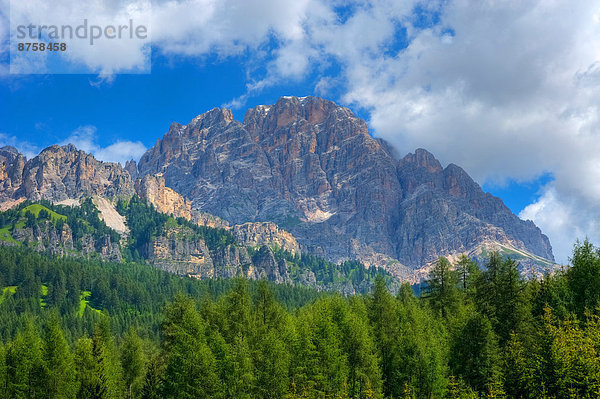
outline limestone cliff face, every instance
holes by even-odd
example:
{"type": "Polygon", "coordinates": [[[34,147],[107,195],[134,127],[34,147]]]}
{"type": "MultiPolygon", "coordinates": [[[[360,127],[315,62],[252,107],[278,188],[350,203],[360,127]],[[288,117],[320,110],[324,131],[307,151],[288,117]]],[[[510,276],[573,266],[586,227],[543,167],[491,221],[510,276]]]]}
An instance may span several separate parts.
{"type": "Polygon", "coordinates": [[[25,157],[16,150],[16,148],[8,146],[0,148],[0,200],[7,201],[5,200],[15,199],[14,196],[15,191],[21,186],[23,177],[23,171],[26,161],[25,157]]]}
{"type": "Polygon", "coordinates": [[[230,224],[225,220],[217,216],[204,212],[196,210],[192,210],[192,216],[191,221],[199,225],[200,226],[204,226],[214,228],[221,228],[225,229],[230,230],[231,228],[230,224]]]}
{"type": "MultiPolygon", "coordinates": [[[[552,251],[548,240],[533,223],[520,220],[505,207],[501,200],[485,193],[460,167],[451,164],[445,168],[425,149],[400,158],[385,141],[370,137],[366,124],[349,110],[319,98],[282,97],[276,104],[249,109],[242,122],[235,121],[229,110],[216,108],[195,118],[187,125],[173,124],[163,138],[141,158],[137,170],[140,175],[163,174],[166,184],[191,202],[191,208],[219,216],[232,224],[252,222],[273,222],[293,235],[303,250],[324,256],[335,261],[358,258],[369,264],[385,266],[402,275],[425,266],[441,255],[471,251],[486,242],[498,242],[553,261],[552,251]]],[[[252,241],[251,233],[238,226],[240,236],[252,241]]]]}
{"type": "Polygon", "coordinates": [[[12,236],[15,240],[28,247],[40,252],[46,252],[56,256],[70,256],[90,258],[99,258],[106,261],[122,262],[122,257],[119,244],[111,241],[110,237],[106,236],[97,241],[90,235],[84,235],[75,243],[71,229],[67,224],[63,224],[61,228],[57,229],[50,220],[38,224],[33,227],[29,227],[17,228],[12,232],[12,236]]]}
{"type": "Polygon", "coordinates": [[[5,147],[0,150],[0,175],[4,178],[0,179],[0,200],[7,201],[23,198],[34,200],[46,199],[55,202],[70,199],[79,198],[85,195],[108,197],[125,196],[133,194],[133,186],[129,173],[123,170],[119,164],[99,162],[92,155],[76,149],[73,145],[59,146],[54,145],[45,149],[37,156],[28,161],[13,149],[5,147]]]}
{"type": "Polygon", "coordinates": [[[169,230],[165,236],[157,237],[151,244],[147,250],[146,256],[150,263],[164,270],[181,275],[187,275],[199,278],[210,278],[214,277],[214,267],[210,253],[206,245],[203,240],[184,239],[178,238],[179,231],[169,230]]]}
{"type": "Polygon", "coordinates": [[[202,239],[195,237],[190,228],[181,227],[168,229],[163,236],[156,238],[148,247],[145,254],[150,263],[164,270],[174,273],[199,278],[229,278],[241,276],[251,279],[265,278],[275,282],[288,283],[292,282],[289,276],[285,260],[276,261],[271,249],[266,246],[261,247],[251,259],[245,247],[236,245],[227,245],[210,250],[202,239]]]}
{"type": "Polygon", "coordinates": [[[294,254],[301,254],[300,246],[294,236],[286,231],[279,228],[275,223],[269,222],[259,222],[249,223],[251,222],[238,225],[233,225],[232,231],[237,240],[247,246],[252,246],[252,247],[265,245],[273,247],[276,246],[294,254]]]}
{"type": "Polygon", "coordinates": [[[190,202],[185,199],[181,195],[170,188],[165,186],[165,179],[161,176],[146,175],[142,179],[138,179],[135,183],[135,191],[141,198],[146,200],[155,206],[158,211],[167,214],[172,214],[176,217],[181,217],[191,220],[191,209],[190,202]]]}
{"type": "Polygon", "coordinates": [[[259,278],[264,278],[277,283],[286,283],[291,284],[292,282],[288,272],[288,267],[286,261],[283,259],[276,261],[272,251],[268,246],[263,246],[255,253],[252,259],[255,271],[255,276],[259,278]]]}

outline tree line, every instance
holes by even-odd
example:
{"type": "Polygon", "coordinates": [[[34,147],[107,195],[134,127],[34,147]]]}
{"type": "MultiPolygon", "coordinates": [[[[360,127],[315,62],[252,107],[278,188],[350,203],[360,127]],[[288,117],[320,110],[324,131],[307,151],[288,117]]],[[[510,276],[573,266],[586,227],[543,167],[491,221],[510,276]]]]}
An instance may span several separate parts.
{"type": "MultiPolygon", "coordinates": [[[[31,299],[26,307],[12,313],[21,320],[14,332],[4,334],[0,352],[0,397],[139,398],[473,398],[599,398],[600,390],[600,251],[587,241],[575,245],[570,268],[537,280],[526,281],[519,275],[516,261],[492,252],[483,268],[464,256],[454,264],[441,257],[433,266],[421,298],[405,283],[394,296],[380,275],[369,294],[346,297],[260,282],[232,279],[218,290],[198,287],[208,282],[192,281],[155,270],[155,280],[143,264],[127,271],[133,282],[149,278],[156,287],[151,296],[164,289],[163,303],[140,307],[118,279],[106,282],[122,307],[101,303],[91,303],[105,312],[87,311],[95,316],[90,330],[79,331],[70,322],[74,308],[57,306],[50,299],[50,287],[41,307],[41,291],[27,285],[24,278],[12,296],[3,292],[0,317],[11,312],[5,306],[20,295],[31,299]],[[125,324],[127,313],[146,308],[125,324]]],[[[90,276],[119,273],[105,264],[85,265],[83,261],[51,260],[4,248],[0,254],[0,277],[5,278],[19,274],[20,263],[29,263],[34,283],[65,262],[79,262],[90,276]],[[14,256],[14,269],[5,266],[9,257],[14,256]]]]}

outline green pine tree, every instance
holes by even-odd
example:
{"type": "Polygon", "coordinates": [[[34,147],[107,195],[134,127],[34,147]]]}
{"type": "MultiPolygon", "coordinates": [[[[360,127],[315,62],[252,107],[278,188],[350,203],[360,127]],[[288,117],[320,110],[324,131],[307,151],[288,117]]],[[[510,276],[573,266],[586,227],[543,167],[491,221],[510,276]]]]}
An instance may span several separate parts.
{"type": "Polygon", "coordinates": [[[192,300],[179,294],[165,309],[165,322],[163,326],[163,353],[166,359],[166,368],[164,382],[164,398],[208,398],[217,397],[222,391],[216,370],[216,360],[206,342],[203,322],[198,313],[192,300]]]}
{"type": "Polygon", "coordinates": [[[58,313],[53,312],[46,328],[44,336],[44,359],[47,369],[46,388],[47,398],[74,398],[77,392],[78,388],[76,381],[76,375],[73,357],[62,330],[58,313]]]}
{"type": "Polygon", "coordinates": [[[95,327],[94,333],[92,339],[92,353],[94,364],[94,382],[92,394],[94,398],[110,399],[114,399],[123,397],[124,391],[122,371],[110,326],[109,318],[105,315],[95,327]]]}
{"type": "Polygon", "coordinates": [[[126,397],[130,399],[138,397],[143,383],[143,378],[145,374],[146,360],[145,354],[143,350],[143,343],[136,330],[133,327],[128,330],[120,349],[120,356],[123,373],[123,377],[127,393],[126,397]]]}
{"type": "Polygon", "coordinates": [[[475,313],[466,321],[464,325],[455,335],[452,339],[452,344],[450,350],[450,357],[449,361],[451,373],[467,382],[472,388],[481,393],[486,392],[490,385],[497,380],[500,372],[499,367],[499,351],[496,338],[489,321],[485,316],[475,313]]]}
{"type": "Polygon", "coordinates": [[[429,274],[427,282],[427,288],[424,297],[427,298],[430,305],[433,310],[444,318],[455,311],[458,305],[458,291],[457,287],[458,281],[457,273],[452,269],[449,261],[444,257],[440,257],[435,263],[429,274]]]}
{"type": "Polygon", "coordinates": [[[15,339],[10,344],[6,356],[6,371],[8,383],[7,389],[8,397],[25,398],[46,398],[46,380],[47,370],[43,362],[42,347],[42,341],[38,334],[38,329],[30,318],[26,323],[24,330],[18,333],[15,339]]]}

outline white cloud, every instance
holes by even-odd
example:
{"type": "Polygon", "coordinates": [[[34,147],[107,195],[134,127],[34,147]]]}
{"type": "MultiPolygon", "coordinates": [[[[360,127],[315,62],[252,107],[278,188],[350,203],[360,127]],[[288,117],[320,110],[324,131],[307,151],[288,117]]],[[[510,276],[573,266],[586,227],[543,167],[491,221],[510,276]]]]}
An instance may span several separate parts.
{"type": "MultiPolygon", "coordinates": [[[[111,0],[87,2],[66,0],[49,2],[44,0],[11,0],[10,5],[10,33],[3,26],[8,18],[6,14],[8,7],[3,8],[3,16],[0,20],[0,33],[3,39],[7,39],[9,33],[14,42],[13,47],[19,42],[32,41],[29,36],[33,31],[35,37],[40,30],[47,41],[66,43],[66,51],[34,51],[13,52],[10,68],[11,73],[67,73],[78,72],[108,75],[120,72],[134,73],[138,72],[149,73],[150,61],[150,0],[127,0],[123,1],[111,0]],[[45,37],[50,34],[52,26],[57,27],[59,38],[45,37]],[[85,38],[70,37],[69,26],[75,36],[85,34],[85,38]],[[145,28],[149,32],[137,31],[138,27],[145,28]],[[132,35],[128,35],[132,26],[136,32],[132,35]],[[27,34],[25,38],[16,37],[23,32],[27,34]],[[24,26],[25,30],[18,31],[18,26],[24,26]],[[30,24],[34,26],[32,31],[28,30],[30,24]],[[64,36],[62,26],[67,26],[64,36]],[[95,40],[91,38],[92,34],[97,35],[95,40]],[[115,37],[109,39],[106,35],[115,37]]],[[[8,47],[1,47],[0,51],[6,53],[8,47]]]]}
{"type": "Polygon", "coordinates": [[[73,131],[68,138],[63,141],[60,145],[72,144],[79,149],[86,152],[91,153],[97,150],[98,147],[95,143],[95,139],[97,128],[89,125],[80,127],[73,131]]]}
{"type": "Polygon", "coordinates": [[[592,243],[600,243],[600,221],[593,216],[599,211],[590,212],[588,206],[580,206],[575,197],[564,197],[564,194],[559,193],[553,185],[549,184],[545,189],[544,194],[534,203],[526,207],[519,215],[522,219],[535,221],[538,226],[548,235],[553,238],[552,242],[557,262],[568,265],[568,259],[572,252],[575,237],[581,240],[588,238],[592,243]]]}
{"type": "MultiPolygon", "coordinates": [[[[478,182],[492,181],[500,183],[509,178],[526,182],[548,172],[556,178],[538,202],[522,214],[533,219],[549,235],[558,259],[566,259],[575,238],[597,237],[599,226],[584,222],[588,219],[600,220],[600,157],[600,5],[598,1],[536,0],[524,2],[469,1],[409,1],[373,0],[367,3],[315,0],[161,0],[153,2],[151,26],[153,43],[161,54],[174,57],[249,56],[247,91],[228,104],[240,108],[256,93],[285,81],[304,79],[311,72],[317,73],[315,93],[343,93],[338,101],[366,111],[375,134],[389,140],[403,153],[423,146],[436,154],[443,163],[454,162],[464,167],[478,182]],[[415,6],[434,15],[429,24],[415,15],[415,6]],[[550,224],[556,212],[565,215],[564,224],[550,224]],[[324,73],[333,60],[340,68],[332,76],[324,73]],[[336,12],[338,6],[346,7],[343,16],[336,12]]],[[[145,58],[142,47],[125,47],[115,52],[98,46],[97,53],[81,55],[80,60],[109,75],[142,62],[145,58]]],[[[135,14],[138,0],[88,2],[62,1],[78,11],[91,6],[103,22],[115,16],[135,14]]],[[[104,148],[116,160],[118,151],[129,146],[104,148]]],[[[54,12],[43,7],[29,12],[40,14],[54,12]]],[[[22,4],[36,4],[43,0],[31,0],[22,4]]],[[[140,151],[139,145],[124,152],[140,151]]],[[[96,153],[110,157],[96,148],[96,153]]]]}
{"type": "Polygon", "coordinates": [[[94,154],[96,158],[102,161],[114,162],[118,162],[123,165],[128,161],[133,159],[137,161],[145,153],[147,149],[141,142],[123,141],[118,141],[106,147],[95,150],[94,154]]]}
{"type": "Polygon", "coordinates": [[[96,143],[96,128],[93,126],[82,126],[72,132],[70,136],[60,144],[72,144],[79,149],[92,154],[99,160],[107,162],[117,162],[123,165],[128,161],[132,159],[137,160],[146,152],[146,147],[140,142],[126,141],[120,140],[106,147],[102,147],[96,143]]]}
{"type": "Polygon", "coordinates": [[[213,52],[223,56],[238,54],[249,48],[256,49],[266,40],[271,37],[279,41],[288,41],[302,38],[304,34],[303,20],[310,9],[322,9],[318,2],[310,0],[248,0],[244,1],[226,0],[222,1],[206,0],[180,0],[178,1],[158,1],[154,3],[152,23],[154,42],[166,53],[193,55],[203,55],[213,52]]]}
{"type": "Polygon", "coordinates": [[[0,147],[8,146],[12,146],[16,148],[20,152],[28,159],[30,159],[35,156],[39,152],[39,148],[35,145],[31,143],[24,141],[19,140],[17,137],[5,134],[0,132],[0,147]]]}

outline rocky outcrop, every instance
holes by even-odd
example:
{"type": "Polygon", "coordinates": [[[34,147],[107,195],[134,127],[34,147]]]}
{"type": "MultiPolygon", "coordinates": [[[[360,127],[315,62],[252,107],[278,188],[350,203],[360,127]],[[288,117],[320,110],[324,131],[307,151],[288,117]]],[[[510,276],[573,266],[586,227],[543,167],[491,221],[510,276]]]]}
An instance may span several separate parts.
{"type": "Polygon", "coordinates": [[[215,277],[228,278],[239,276],[245,276],[246,278],[257,279],[256,268],[252,265],[252,261],[248,253],[246,248],[234,245],[228,245],[217,248],[211,252],[215,266],[215,277]]]}
{"type": "Polygon", "coordinates": [[[31,227],[16,228],[12,233],[12,237],[19,243],[37,251],[49,253],[52,255],[61,257],[68,256],[91,258],[97,258],[107,261],[121,262],[122,258],[119,243],[112,242],[109,236],[105,236],[96,241],[91,235],[85,234],[76,241],[74,240],[71,228],[66,224],[61,224],[59,228],[49,221],[42,221],[31,227]]]}
{"type": "Polygon", "coordinates": [[[229,230],[231,227],[229,223],[225,220],[217,216],[204,212],[196,210],[192,210],[191,217],[191,221],[195,223],[200,226],[204,226],[214,228],[221,228],[229,230]]]}
{"type": "Polygon", "coordinates": [[[55,145],[45,149],[37,156],[27,161],[11,147],[0,149],[0,173],[3,177],[0,181],[0,200],[6,201],[24,198],[32,201],[43,199],[55,202],[87,196],[100,196],[109,198],[133,194],[133,186],[129,173],[123,170],[121,166],[117,164],[98,161],[91,155],[77,149],[72,145],[59,146],[55,145]]]}
{"type": "Polygon", "coordinates": [[[190,220],[192,216],[190,203],[181,195],[170,188],[165,186],[165,181],[162,176],[146,175],[142,179],[138,179],[135,183],[135,191],[139,196],[155,206],[157,210],[163,213],[177,217],[182,217],[190,220]]]}
{"type": "Polygon", "coordinates": [[[255,268],[255,273],[258,278],[264,278],[277,283],[291,283],[292,281],[289,276],[287,264],[284,259],[276,260],[270,248],[266,246],[262,246],[252,257],[252,261],[255,268]]]}
{"type": "Polygon", "coordinates": [[[271,281],[283,283],[291,283],[285,260],[276,261],[271,249],[266,246],[261,247],[251,259],[245,246],[233,245],[220,246],[211,250],[207,246],[204,240],[193,234],[191,229],[183,227],[168,229],[164,235],[156,238],[148,247],[145,254],[149,262],[155,266],[167,271],[181,275],[185,275],[198,278],[230,278],[238,276],[243,276],[250,279],[267,279],[271,281]]]}
{"type": "MultiPolygon", "coordinates": [[[[431,153],[420,149],[402,158],[384,141],[370,136],[365,122],[353,115],[351,111],[326,100],[312,97],[282,97],[276,104],[249,109],[242,122],[235,121],[229,110],[216,108],[195,118],[187,125],[173,124],[163,138],[140,159],[137,169],[141,175],[162,174],[166,184],[191,202],[191,209],[215,214],[233,224],[273,222],[293,235],[303,250],[335,260],[357,259],[393,270],[396,275],[406,275],[429,264],[439,256],[471,251],[486,242],[495,241],[552,261],[552,251],[548,240],[533,223],[520,220],[505,207],[501,200],[486,193],[458,166],[451,164],[444,168],[431,153]]],[[[253,235],[246,232],[240,238],[253,235]]]]}
{"type": "Polygon", "coordinates": [[[16,148],[9,146],[0,148],[0,201],[4,202],[16,200],[15,193],[20,187],[23,180],[23,172],[26,162],[26,158],[18,152],[16,148]]]}
{"type": "Polygon", "coordinates": [[[130,160],[126,162],[124,169],[125,170],[130,174],[131,178],[135,180],[136,178],[137,180],[138,176],[137,164],[135,160],[130,160]]]}
{"type": "Polygon", "coordinates": [[[213,262],[209,251],[204,241],[200,239],[182,239],[178,237],[180,232],[171,229],[165,236],[157,237],[150,245],[146,252],[146,257],[151,264],[162,269],[176,274],[193,276],[199,278],[213,278],[215,275],[213,262]]]}
{"type": "Polygon", "coordinates": [[[287,251],[293,254],[301,254],[300,246],[294,236],[286,231],[279,228],[275,223],[269,222],[256,222],[254,223],[246,223],[239,225],[233,225],[232,231],[237,240],[244,245],[253,247],[266,245],[273,247],[278,247],[287,251]]]}

